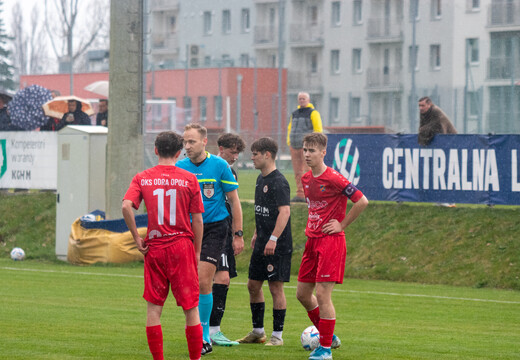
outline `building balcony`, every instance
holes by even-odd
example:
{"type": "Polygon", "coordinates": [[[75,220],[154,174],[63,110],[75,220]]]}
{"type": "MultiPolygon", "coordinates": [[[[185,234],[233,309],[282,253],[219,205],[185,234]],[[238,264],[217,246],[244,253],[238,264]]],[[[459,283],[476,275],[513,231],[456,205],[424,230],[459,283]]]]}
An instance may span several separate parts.
{"type": "Polygon", "coordinates": [[[310,47],[323,46],[323,36],[324,30],[323,23],[313,25],[303,24],[290,24],[289,39],[290,45],[294,47],[310,47]]]}
{"type": "Polygon", "coordinates": [[[170,54],[174,54],[178,52],[178,42],[177,37],[175,33],[165,32],[156,33],[154,32],[151,36],[151,48],[153,53],[170,54]]]}
{"type": "Polygon", "coordinates": [[[520,0],[509,1],[502,0],[498,1],[494,1],[489,7],[488,18],[488,27],[493,29],[489,30],[507,31],[514,30],[520,30],[520,0]]]}
{"type": "Polygon", "coordinates": [[[179,9],[179,4],[177,0],[150,0],[150,7],[151,11],[173,11],[171,10],[178,11],[179,9]]]}
{"type": "Polygon", "coordinates": [[[487,76],[488,80],[509,80],[514,79],[516,80],[520,78],[520,59],[516,59],[513,63],[513,59],[510,57],[505,57],[501,58],[488,58],[488,64],[487,69],[488,71],[487,76]]]}
{"type": "Polygon", "coordinates": [[[512,114],[508,111],[497,111],[493,112],[489,112],[487,115],[489,131],[496,133],[503,134],[516,134],[520,133],[520,112],[516,111],[512,114]]]}
{"type": "Polygon", "coordinates": [[[402,72],[401,68],[396,68],[385,67],[381,68],[369,68],[367,71],[367,91],[372,92],[393,92],[402,90],[402,72]]]}
{"type": "Polygon", "coordinates": [[[320,71],[315,72],[305,71],[296,71],[288,70],[288,91],[290,92],[297,91],[295,92],[304,91],[311,93],[322,93],[323,89],[322,82],[322,72],[320,71]]]}
{"type": "Polygon", "coordinates": [[[274,47],[278,46],[278,27],[258,25],[254,27],[254,42],[255,46],[270,47],[274,47]]]}
{"type": "Polygon", "coordinates": [[[369,18],[367,26],[367,41],[370,43],[380,43],[399,42],[403,42],[402,18],[369,18]]]}

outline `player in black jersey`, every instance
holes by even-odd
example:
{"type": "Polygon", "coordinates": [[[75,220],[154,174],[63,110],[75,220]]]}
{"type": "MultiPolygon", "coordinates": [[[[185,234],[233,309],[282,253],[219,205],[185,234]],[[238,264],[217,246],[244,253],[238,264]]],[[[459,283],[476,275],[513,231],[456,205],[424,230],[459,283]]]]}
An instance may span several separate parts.
{"type": "Polygon", "coordinates": [[[285,177],[276,168],[275,160],[278,149],[276,142],[270,138],[260,138],[251,145],[252,157],[255,168],[262,172],[257,179],[255,191],[255,232],[251,241],[251,246],[253,250],[250,261],[248,286],[252,316],[253,330],[243,338],[236,341],[243,343],[262,343],[266,341],[264,326],[265,301],[262,289],[263,282],[267,279],[273,300],[273,330],[271,338],[265,345],[270,346],[279,346],[283,345],[282,335],[286,311],[286,300],[284,290],[284,282],[290,281],[290,275],[292,248],[292,239],[290,221],[290,187],[285,177]]]}
{"type": "MultiPolygon", "coordinates": [[[[217,268],[212,289],[213,299],[213,305],[209,325],[210,337],[213,345],[222,346],[229,346],[238,345],[238,342],[229,340],[222,332],[220,326],[225,311],[227,296],[231,278],[237,277],[236,265],[232,243],[235,235],[232,230],[232,216],[228,216],[229,223],[225,251],[218,260],[217,268]]],[[[236,161],[240,153],[244,151],[246,145],[244,141],[239,135],[230,133],[225,133],[220,135],[217,141],[219,151],[218,156],[225,160],[231,167],[236,161]]],[[[230,206],[226,198],[226,204],[229,214],[232,214],[230,206]]],[[[234,177],[238,181],[237,173],[231,168],[234,177]]]]}

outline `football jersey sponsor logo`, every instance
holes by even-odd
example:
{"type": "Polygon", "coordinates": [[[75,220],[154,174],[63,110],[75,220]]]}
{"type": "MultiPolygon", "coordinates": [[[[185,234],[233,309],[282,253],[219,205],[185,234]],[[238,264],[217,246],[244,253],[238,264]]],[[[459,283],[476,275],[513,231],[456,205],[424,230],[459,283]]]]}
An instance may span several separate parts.
{"type": "Polygon", "coordinates": [[[356,185],[359,183],[360,177],[360,167],[358,162],[359,158],[359,151],[357,147],[352,145],[353,141],[349,138],[345,138],[337,143],[334,153],[334,159],[332,168],[338,171],[353,184],[356,185]]]}
{"type": "Polygon", "coordinates": [[[159,238],[163,236],[162,235],[158,230],[154,230],[150,231],[149,235],[149,239],[159,238]]]}
{"type": "Polygon", "coordinates": [[[215,193],[214,184],[212,183],[204,183],[203,186],[203,192],[205,197],[208,198],[212,198],[215,193]]]}

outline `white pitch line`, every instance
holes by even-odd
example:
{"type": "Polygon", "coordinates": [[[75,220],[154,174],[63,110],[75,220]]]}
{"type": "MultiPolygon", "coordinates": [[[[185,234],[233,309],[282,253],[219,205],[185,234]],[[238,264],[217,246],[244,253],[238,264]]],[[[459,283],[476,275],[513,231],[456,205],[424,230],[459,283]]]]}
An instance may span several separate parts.
{"type": "MultiPolygon", "coordinates": [[[[491,303],[512,304],[520,304],[520,301],[495,300],[491,299],[466,298],[435,295],[416,294],[370,291],[361,291],[335,288],[334,292],[342,292],[362,294],[366,294],[390,296],[411,297],[418,297],[432,299],[453,300],[491,303]]],[[[113,274],[107,273],[99,273],[85,272],[48,270],[38,269],[28,269],[8,267],[0,267],[1,270],[24,271],[33,272],[65,274],[98,276],[117,277],[138,278],[142,278],[142,275],[113,274]]],[[[247,283],[235,282],[231,282],[231,285],[247,285],[247,283]]],[[[296,289],[296,286],[287,286],[286,284],[285,288],[296,289]]]]}

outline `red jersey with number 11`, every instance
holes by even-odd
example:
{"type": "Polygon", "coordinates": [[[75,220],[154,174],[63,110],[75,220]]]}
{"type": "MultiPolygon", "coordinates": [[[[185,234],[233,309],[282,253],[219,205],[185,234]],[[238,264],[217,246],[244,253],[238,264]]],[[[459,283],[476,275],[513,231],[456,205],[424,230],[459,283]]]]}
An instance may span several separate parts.
{"type": "Polygon", "coordinates": [[[138,209],[142,200],[144,200],[148,216],[148,228],[145,240],[148,245],[154,247],[164,247],[168,245],[180,236],[193,239],[194,235],[191,226],[190,213],[203,213],[204,209],[199,185],[196,176],[175,166],[158,165],[135,175],[123,199],[132,201],[134,208],[138,209]]]}
{"type": "MultiPolygon", "coordinates": [[[[336,219],[339,223],[345,218],[347,202],[349,198],[356,203],[363,195],[361,191],[356,188],[342,175],[328,166],[324,173],[317,177],[312,176],[312,171],[309,171],[303,175],[301,180],[308,207],[309,213],[307,225],[305,233],[307,237],[322,237],[326,235],[321,228],[332,219],[336,219]]],[[[343,231],[337,235],[344,235],[343,231]]]]}

